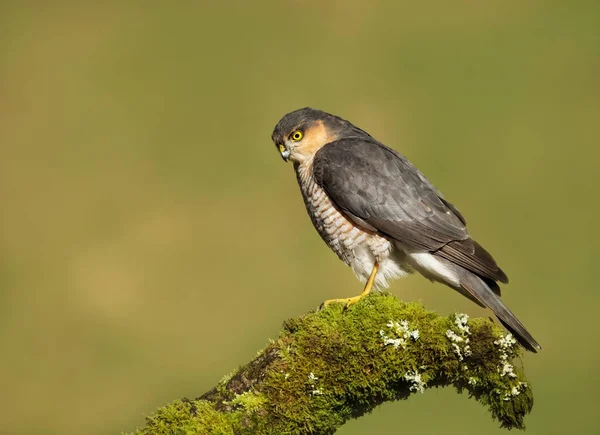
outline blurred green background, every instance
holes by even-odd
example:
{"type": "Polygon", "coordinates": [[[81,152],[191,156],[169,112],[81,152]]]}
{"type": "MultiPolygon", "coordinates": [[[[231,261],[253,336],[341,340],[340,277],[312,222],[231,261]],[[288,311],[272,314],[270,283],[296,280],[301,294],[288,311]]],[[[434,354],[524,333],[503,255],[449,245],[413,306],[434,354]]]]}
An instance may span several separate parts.
{"type": "MultiPolygon", "coordinates": [[[[107,434],[136,429],[155,408],[179,397],[197,397],[275,337],[284,319],[306,313],[325,299],[355,295],[361,288],[350,271],[322,243],[306,216],[291,165],[282,162],[270,140],[271,129],[284,113],[308,105],[343,116],[409,157],[467,217],[472,234],[492,251],[511,279],[503,298],[545,348],[539,355],[526,354],[524,362],[537,402],[527,421],[529,434],[599,434],[598,280],[592,275],[596,259],[600,141],[600,2],[533,1],[439,2],[306,1],[137,3],[3,2],[0,11],[0,401],[1,434],[107,434]]],[[[479,404],[450,390],[432,390],[402,403],[390,403],[340,429],[339,434],[488,434],[503,433],[479,404]]],[[[442,286],[412,277],[393,284],[392,293],[443,313],[462,311],[478,317],[490,314],[442,286]]]]}

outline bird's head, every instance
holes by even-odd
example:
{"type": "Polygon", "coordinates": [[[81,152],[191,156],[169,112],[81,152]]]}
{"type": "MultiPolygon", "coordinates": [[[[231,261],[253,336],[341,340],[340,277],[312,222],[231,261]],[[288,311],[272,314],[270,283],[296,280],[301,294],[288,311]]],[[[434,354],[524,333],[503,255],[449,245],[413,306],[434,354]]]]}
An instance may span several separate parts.
{"type": "Polygon", "coordinates": [[[319,110],[307,107],[294,111],[283,116],[281,120],[276,125],[272,135],[272,140],[285,161],[289,160],[295,163],[300,164],[312,158],[318,149],[331,142],[343,137],[351,136],[353,131],[364,132],[341,118],[319,110]]]}

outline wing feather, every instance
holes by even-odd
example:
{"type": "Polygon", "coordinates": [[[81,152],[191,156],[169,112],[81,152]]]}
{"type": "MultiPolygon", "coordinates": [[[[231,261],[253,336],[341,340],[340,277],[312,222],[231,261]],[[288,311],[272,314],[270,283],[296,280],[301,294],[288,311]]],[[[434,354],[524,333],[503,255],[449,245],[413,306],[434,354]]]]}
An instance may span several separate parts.
{"type": "Polygon", "coordinates": [[[455,263],[485,278],[507,282],[506,276],[497,265],[491,255],[470,238],[466,226],[466,221],[457,209],[443,197],[439,191],[401,154],[369,137],[356,137],[337,140],[326,145],[316,152],[313,162],[313,174],[318,185],[322,187],[331,199],[349,218],[358,223],[363,222],[383,234],[407,246],[428,251],[455,263]]]}

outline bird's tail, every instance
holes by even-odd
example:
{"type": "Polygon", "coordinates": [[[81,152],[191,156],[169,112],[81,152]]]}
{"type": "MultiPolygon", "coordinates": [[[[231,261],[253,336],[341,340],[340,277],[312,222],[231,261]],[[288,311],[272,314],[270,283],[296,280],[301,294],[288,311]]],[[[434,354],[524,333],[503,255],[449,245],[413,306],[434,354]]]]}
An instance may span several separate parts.
{"type": "Polygon", "coordinates": [[[468,293],[468,297],[477,301],[491,309],[501,322],[515,337],[520,344],[527,349],[533,352],[537,352],[541,347],[524,326],[502,301],[498,295],[499,291],[494,292],[491,287],[497,287],[495,282],[486,283],[481,277],[459,266],[455,266],[460,280],[461,289],[468,293]]]}

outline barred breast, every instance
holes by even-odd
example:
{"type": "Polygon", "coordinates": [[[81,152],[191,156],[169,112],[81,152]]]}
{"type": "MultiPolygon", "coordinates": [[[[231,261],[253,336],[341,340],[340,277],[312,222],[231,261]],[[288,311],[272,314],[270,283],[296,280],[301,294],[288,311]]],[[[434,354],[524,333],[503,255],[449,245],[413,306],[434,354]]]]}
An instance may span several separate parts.
{"type": "Polygon", "coordinates": [[[385,238],[358,227],[339,211],[322,188],[315,182],[312,173],[311,162],[301,165],[296,165],[296,174],[307,211],[315,228],[325,242],[336,254],[343,261],[352,268],[354,272],[361,281],[367,281],[375,261],[379,261],[380,269],[375,281],[376,287],[388,287],[387,279],[397,278],[407,273],[399,263],[400,259],[391,242],[385,238]]]}

